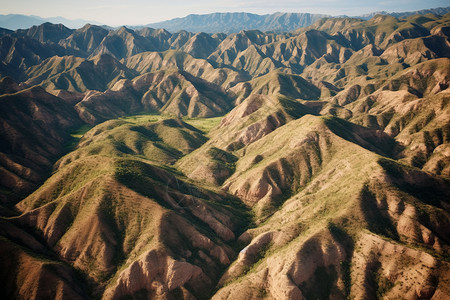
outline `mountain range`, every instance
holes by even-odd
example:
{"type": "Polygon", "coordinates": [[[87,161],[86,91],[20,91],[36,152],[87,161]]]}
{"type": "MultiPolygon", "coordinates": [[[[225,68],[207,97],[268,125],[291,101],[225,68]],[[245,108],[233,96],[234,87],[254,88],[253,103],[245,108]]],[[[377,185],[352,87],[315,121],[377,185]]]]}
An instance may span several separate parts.
{"type": "Polygon", "coordinates": [[[56,17],[44,18],[37,16],[32,15],[12,14],[8,14],[6,15],[0,15],[0,27],[12,30],[25,29],[36,25],[40,25],[46,22],[49,22],[57,24],[63,24],[70,28],[77,28],[81,27],[87,23],[95,24],[96,26],[101,24],[95,21],[90,21],[79,19],[73,20],[61,17],[56,17]]]}
{"type": "Polygon", "coordinates": [[[311,25],[284,32],[245,30],[227,34],[124,27],[112,29],[90,24],[72,30],[61,24],[46,23],[26,29],[0,31],[0,247],[1,299],[390,299],[449,299],[450,287],[450,15],[427,14],[398,17],[378,14],[366,21],[359,18],[321,18],[311,25]]]}
{"type": "MultiPolygon", "coordinates": [[[[279,12],[271,14],[261,15],[241,12],[243,13],[216,13],[200,15],[195,14],[191,14],[185,17],[173,19],[155,23],[151,23],[141,27],[137,26],[132,28],[150,27],[157,28],[163,28],[171,32],[176,32],[182,30],[186,30],[192,32],[201,32],[214,33],[218,32],[231,33],[236,33],[242,30],[258,30],[263,31],[286,32],[295,30],[301,27],[307,27],[311,25],[321,18],[329,18],[334,16],[322,14],[300,13],[287,13],[279,12]]],[[[390,12],[382,11],[353,17],[367,20],[378,14],[399,17],[405,17],[418,14],[422,15],[429,14],[444,15],[450,12],[450,7],[437,8],[407,12],[390,12]]],[[[339,17],[349,17],[344,15],[339,17]]]]}
{"type": "MultiPolygon", "coordinates": [[[[227,34],[232,33],[236,33],[242,30],[253,30],[283,32],[293,31],[301,27],[308,27],[321,18],[328,18],[332,15],[304,13],[286,13],[280,12],[262,15],[242,12],[238,13],[214,13],[201,15],[195,14],[191,14],[185,17],[177,18],[172,19],[140,26],[135,25],[127,27],[134,29],[139,29],[147,27],[154,28],[162,28],[173,33],[183,30],[196,33],[198,32],[215,33],[222,32],[227,34]]],[[[70,28],[80,28],[86,24],[101,25],[98,21],[88,21],[80,19],[76,20],[70,20],[62,17],[44,18],[36,16],[30,16],[15,14],[9,14],[7,15],[0,15],[0,28],[12,30],[23,29],[48,22],[63,25],[70,28]]],[[[450,12],[450,7],[438,7],[440,8],[426,9],[417,11],[399,12],[391,12],[381,11],[352,17],[368,20],[378,14],[389,15],[399,18],[418,14],[422,15],[429,14],[444,15],[450,12]]],[[[349,17],[344,15],[339,17],[349,17]]]]}
{"type": "Polygon", "coordinates": [[[157,23],[152,23],[145,26],[149,27],[158,28],[163,28],[171,32],[176,32],[180,30],[185,30],[193,32],[203,32],[214,33],[218,32],[233,33],[243,30],[248,30],[255,29],[263,31],[270,31],[285,32],[294,30],[300,27],[306,27],[311,25],[316,21],[322,18],[331,16],[321,14],[299,13],[278,13],[262,15],[247,13],[216,13],[201,15],[192,14],[182,18],[177,18],[157,23]]]}
{"type": "Polygon", "coordinates": [[[383,11],[375,12],[358,16],[358,18],[363,18],[361,19],[367,20],[373,17],[378,14],[386,15],[390,15],[398,18],[405,17],[406,17],[419,14],[422,15],[430,14],[444,15],[448,13],[449,11],[449,7],[438,7],[440,8],[425,9],[416,11],[396,12],[391,12],[383,11]]]}

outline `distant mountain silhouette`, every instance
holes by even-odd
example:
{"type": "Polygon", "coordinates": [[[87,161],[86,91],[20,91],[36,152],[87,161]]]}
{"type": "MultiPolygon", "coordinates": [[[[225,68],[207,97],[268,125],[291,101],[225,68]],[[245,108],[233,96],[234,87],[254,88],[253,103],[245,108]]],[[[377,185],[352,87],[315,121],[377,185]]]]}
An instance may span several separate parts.
{"type": "MultiPolygon", "coordinates": [[[[241,30],[248,30],[255,29],[263,31],[270,31],[281,32],[292,31],[302,27],[308,27],[318,20],[325,17],[334,17],[330,15],[305,13],[290,13],[278,12],[271,14],[261,15],[243,12],[229,12],[221,13],[218,12],[209,14],[191,14],[185,17],[176,18],[172,19],[140,26],[127,26],[134,29],[138,29],[146,27],[159,28],[163,28],[171,32],[177,32],[183,30],[196,33],[198,32],[215,33],[219,32],[230,33],[235,33],[241,30]]],[[[102,24],[96,21],[79,19],[74,20],[58,17],[43,18],[35,15],[9,14],[5,15],[0,15],[0,28],[10,29],[11,30],[24,29],[47,22],[58,24],[62,24],[70,28],[75,29],[83,27],[85,24],[100,25],[102,24]]],[[[399,18],[418,14],[423,15],[431,13],[442,16],[450,12],[450,6],[443,7],[404,12],[395,12],[379,11],[352,17],[368,20],[377,14],[390,15],[399,18]]]]}
{"type": "Polygon", "coordinates": [[[378,14],[386,15],[390,15],[398,18],[410,16],[418,14],[423,15],[429,14],[444,15],[450,12],[450,6],[448,7],[442,7],[430,9],[425,9],[416,11],[400,12],[391,12],[391,13],[384,11],[373,12],[371,13],[358,16],[356,17],[366,20],[368,20],[378,14]]]}
{"type": "MultiPolygon", "coordinates": [[[[174,32],[182,30],[193,32],[201,32],[214,33],[218,32],[231,33],[235,33],[241,30],[250,30],[254,29],[264,31],[270,31],[281,32],[292,31],[301,27],[308,27],[318,20],[325,17],[332,17],[331,15],[302,13],[286,13],[278,12],[273,14],[261,15],[242,12],[237,13],[216,13],[200,15],[196,14],[191,14],[182,18],[176,18],[156,23],[152,23],[144,26],[156,28],[163,28],[169,31],[174,32]]],[[[438,15],[444,15],[450,12],[450,6],[444,8],[424,9],[424,10],[405,12],[375,12],[358,16],[355,17],[367,20],[378,14],[389,15],[396,17],[405,17],[418,14],[423,15],[431,13],[438,15]]]]}
{"type": "Polygon", "coordinates": [[[57,24],[61,23],[70,28],[79,28],[88,23],[99,25],[100,23],[93,21],[89,21],[81,19],[72,20],[61,17],[42,18],[42,17],[31,15],[30,16],[18,14],[9,14],[7,15],[0,15],[0,27],[9,29],[11,30],[24,29],[47,22],[49,22],[57,24]]]}
{"type": "Polygon", "coordinates": [[[306,27],[311,25],[316,21],[324,17],[331,17],[327,15],[304,13],[283,13],[279,12],[273,14],[261,15],[242,12],[243,13],[215,13],[202,15],[192,14],[182,18],[177,18],[157,23],[148,24],[147,26],[157,28],[163,28],[172,32],[176,32],[182,29],[193,32],[205,32],[212,33],[216,32],[233,33],[243,30],[257,29],[263,31],[277,31],[282,32],[294,30],[300,27],[306,27]]]}

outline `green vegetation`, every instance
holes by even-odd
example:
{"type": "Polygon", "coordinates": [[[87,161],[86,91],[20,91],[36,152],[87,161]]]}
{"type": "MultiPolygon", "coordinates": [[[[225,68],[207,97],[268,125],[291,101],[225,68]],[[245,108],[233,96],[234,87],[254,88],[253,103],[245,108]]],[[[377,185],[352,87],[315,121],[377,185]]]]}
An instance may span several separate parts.
{"type": "Polygon", "coordinates": [[[223,118],[223,115],[222,117],[206,118],[193,118],[183,117],[183,121],[200,130],[204,133],[207,134],[213,129],[218,126],[223,118]]]}
{"type": "Polygon", "coordinates": [[[74,138],[78,140],[81,139],[84,134],[90,130],[93,126],[91,125],[85,124],[76,130],[70,133],[70,135],[74,138]]]}
{"type": "Polygon", "coordinates": [[[156,113],[146,114],[148,113],[144,114],[141,114],[129,116],[127,116],[119,118],[120,120],[124,120],[128,122],[136,124],[140,124],[150,122],[157,122],[164,119],[170,118],[170,116],[161,115],[156,113]]]}
{"type": "MultiPolygon", "coordinates": [[[[209,133],[212,129],[219,125],[223,117],[201,118],[197,118],[183,117],[182,120],[188,124],[200,130],[205,134],[209,133]]],[[[174,118],[174,116],[170,115],[154,113],[149,114],[145,113],[142,114],[127,116],[119,118],[121,120],[140,125],[144,123],[153,122],[157,122],[162,120],[174,118]]]]}

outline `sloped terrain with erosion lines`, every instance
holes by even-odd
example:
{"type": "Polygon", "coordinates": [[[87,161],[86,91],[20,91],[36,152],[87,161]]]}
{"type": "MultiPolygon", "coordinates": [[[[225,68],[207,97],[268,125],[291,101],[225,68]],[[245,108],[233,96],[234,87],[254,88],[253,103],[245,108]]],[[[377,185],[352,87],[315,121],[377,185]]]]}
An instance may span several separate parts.
{"type": "Polygon", "coordinates": [[[307,27],[284,33],[243,30],[232,34],[176,32],[150,28],[132,29],[123,27],[112,30],[90,24],[75,30],[49,23],[21,31],[0,31],[0,271],[1,299],[434,299],[450,299],[450,15],[429,14],[398,17],[377,14],[368,20],[349,18],[324,18],[307,27]]]}

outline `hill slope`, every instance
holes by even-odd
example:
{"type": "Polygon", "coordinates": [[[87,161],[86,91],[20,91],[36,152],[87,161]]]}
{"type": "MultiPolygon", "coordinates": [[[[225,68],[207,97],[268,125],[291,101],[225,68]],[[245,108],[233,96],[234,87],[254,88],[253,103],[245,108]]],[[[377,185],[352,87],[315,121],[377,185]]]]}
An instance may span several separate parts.
{"type": "Polygon", "coordinates": [[[179,293],[199,297],[209,293],[224,266],[235,256],[235,251],[226,243],[233,240],[245,224],[245,219],[239,218],[240,213],[229,206],[229,201],[222,192],[209,191],[192,185],[182,176],[163,166],[201,145],[205,139],[199,131],[183,122],[175,120],[166,120],[155,124],[135,125],[122,121],[109,121],[90,130],[81,141],[77,150],[57,162],[57,172],[37,191],[16,206],[23,212],[16,222],[39,228],[44,234],[44,238],[50,247],[63,259],[89,275],[85,280],[95,286],[95,294],[100,295],[105,288],[104,298],[115,298],[139,292],[144,288],[149,295],[163,297],[176,297],[179,293]],[[92,228],[81,237],[79,230],[87,226],[92,228]],[[135,281],[135,277],[143,277],[147,280],[135,281]],[[105,278],[112,278],[110,284],[106,285],[105,278]]]}
{"type": "MultiPolygon", "coordinates": [[[[47,177],[50,172],[52,164],[66,151],[65,146],[70,140],[69,131],[81,126],[82,122],[72,105],[59,98],[47,93],[39,87],[32,88],[9,93],[0,96],[0,105],[1,125],[0,134],[3,142],[0,149],[2,178],[1,183],[2,195],[1,200],[6,203],[22,197],[37,188],[40,183],[47,177]]],[[[14,83],[8,82],[9,87],[14,83]]],[[[5,83],[5,79],[1,82],[5,83]]]]}

